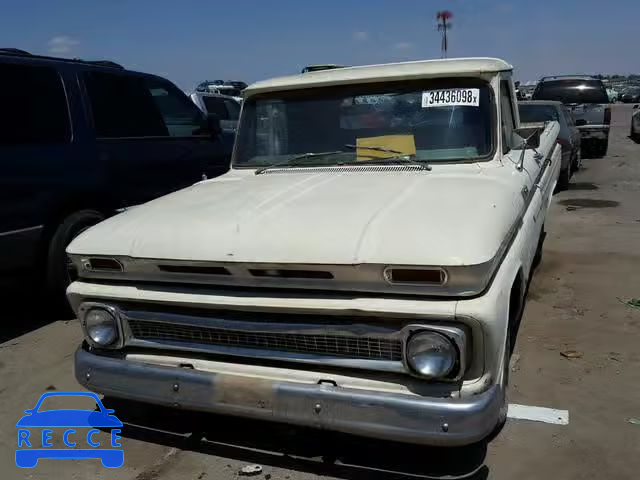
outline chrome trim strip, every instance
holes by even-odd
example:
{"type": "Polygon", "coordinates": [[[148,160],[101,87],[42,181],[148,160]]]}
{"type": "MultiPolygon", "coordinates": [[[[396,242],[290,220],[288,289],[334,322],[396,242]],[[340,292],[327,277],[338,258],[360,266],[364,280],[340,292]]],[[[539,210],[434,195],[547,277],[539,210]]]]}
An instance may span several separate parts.
{"type": "MultiPolygon", "coordinates": [[[[476,295],[484,291],[485,285],[493,273],[495,259],[477,265],[437,267],[420,267],[424,268],[443,268],[446,272],[446,284],[390,284],[384,279],[383,270],[390,265],[365,263],[355,265],[335,264],[303,264],[216,262],[185,260],[135,258],[122,256],[116,257],[124,266],[124,272],[89,271],[83,268],[83,263],[90,255],[69,255],[84,279],[98,279],[134,282],[149,282],[178,285],[183,284],[200,285],[204,288],[219,287],[243,288],[243,290],[269,288],[306,290],[311,291],[324,290],[338,292],[363,292],[370,293],[452,297],[461,296],[467,297],[476,295]],[[254,277],[249,272],[254,269],[279,270],[294,269],[331,272],[333,279],[324,279],[268,277],[254,277]],[[164,272],[157,268],[159,264],[182,266],[222,267],[228,270],[232,275],[217,275],[194,273],[182,273],[164,272]]],[[[416,266],[394,265],[393,268],[411,268],[416,266]]]]}
{"type": "Polygon", "coordinates": [[[41,229],[45,226],[43,225],[38,225],[36,226],[19,229],[4,232],[0,232],[0,237],[9,235],[25,233],[36,230],[41,229]]]}
{"type": "MultiPolygon", "coordinates": [[[[534,197],[537,188],[539,188],[539,183],[547,169],[550,166],[552,157],[556,147],[556,142],[551,147],[535,180],[532,184],[532,188],[530,189],[525,185],[522,190],[524,201],[523,208],[506,236],[493,260],[496,265],[500,265],[510,246],[523,224],[523,219],[534,197]]],[[[487,282],[486,288],[489,288],[491,282],[487,282]]]]}

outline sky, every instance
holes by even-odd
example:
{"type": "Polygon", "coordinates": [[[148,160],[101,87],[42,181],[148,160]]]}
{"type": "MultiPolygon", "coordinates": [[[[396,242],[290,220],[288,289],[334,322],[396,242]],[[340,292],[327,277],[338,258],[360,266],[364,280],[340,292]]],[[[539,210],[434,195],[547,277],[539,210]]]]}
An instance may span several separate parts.
{"type": "Polygon", "coordinates": [[[449,57],[482,56],[500,57],[514,65],[516,78],[522,81],[535,80],[543,75],[570,73],[640,73],[640,0],[375,0],[273,0],[269,1],[169,0],[0,0],[0,46],[21,48],[33,53],[76,58],[113,60],[128,68],[158,74],[171,80],[185,90],[191,90],[199,81],[218,79],[253,81],[297,72],[305,65],[317,63],[336,63],[354,65],[440,58],[440,35],[436,28],[436,11],[449,9],[453,14],[449,57]]]}

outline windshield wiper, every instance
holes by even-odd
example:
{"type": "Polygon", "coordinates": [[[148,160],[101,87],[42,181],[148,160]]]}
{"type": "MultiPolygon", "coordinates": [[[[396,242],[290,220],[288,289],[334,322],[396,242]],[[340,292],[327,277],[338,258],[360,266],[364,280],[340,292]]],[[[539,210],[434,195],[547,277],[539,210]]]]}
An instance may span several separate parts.
{"type": "Polygon", "coordinates": [[[349,144],[345,144],[345,148],[356,149],[361,149],[372,150],[381,152],[399,154],[403,154],[403,152],[401,151],[390,149],[386,147],[380,146],[365,146],[349,144]]]}
{"type": "Polygon", "coordinates": [[[327,156],[340,154],[345,153],[342,151],[330,151],[326,152],[312,152],[296,155],[270,165],[265,166],[260,168],[255,171],[255,175],[258,175],[270,169],[275,168],[286,165],[294,165],[290,162],[294,162],[297,160],[312,158],[322,156],[327,156]]]}
{"type": "Polygon", "coordinates": [[[410,154],[406,154],[400,151],[381,146],[363,146],[348,144],[344,147],[352,149],[364,149],[388,153],[399,154],[389,157],[376,158],[372,161],[368,159],[367,163],[382,163],[401,162],[416,166],[428,171],[432,170],[431,166],[425,162],[412,159],[410,154]]]}

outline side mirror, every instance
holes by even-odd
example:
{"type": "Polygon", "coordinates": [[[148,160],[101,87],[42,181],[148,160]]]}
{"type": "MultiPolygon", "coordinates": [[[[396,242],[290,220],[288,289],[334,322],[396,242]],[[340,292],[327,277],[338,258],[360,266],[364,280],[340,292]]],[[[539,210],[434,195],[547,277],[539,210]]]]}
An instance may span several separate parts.
{"type": "Polygon", "coordinates": [[[220,136],[222,132],[222,130],[219,117],[215,114],[209,113],[206,118],[207,131],[209,132],[212,138],[216,138],[220,136]]]}
{"type": "Polygon", "coordinates": [[[575,122],[576,126],[583,126],[587,124],[586,120],[582,119],[577,119],[575,122]]]}
{"type": "Polygon", "coordinates": [[[537,127],[524,127],[513,130],[512,143],[515,149],[521,149],[520,157],[516,167],[517,171],[522,171],[524,168],[524,163],[525,153],[527,149],[532,149],[536,152],[534,158],[541,158],[541,155],[536,150],[540,145],[540,135],[543,128],[537,127]]]}
{"type": "Polygon", "coordinates": [[[512,143],[513,148],[521,149],[524,144],[524,148],[533,149],[539,148],[540,144],[540,136],[543,129],[538,127],[524,127],[513,130],[512,143]]]}

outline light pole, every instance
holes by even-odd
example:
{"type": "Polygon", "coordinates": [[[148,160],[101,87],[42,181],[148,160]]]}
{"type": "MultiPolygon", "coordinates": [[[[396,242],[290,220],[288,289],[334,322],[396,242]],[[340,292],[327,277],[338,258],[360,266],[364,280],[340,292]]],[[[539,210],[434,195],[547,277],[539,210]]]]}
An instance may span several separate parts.
{"type": "Polygon", "coordinates": [[[447,36],[447,32],[452,26],[449,20],[453,17],[453,13],[447,10],[437,12],[438,30],[442,32],[442,43],[441,47],[442,53],[442,58],[447,58],[448,42],[447,36]]]}

